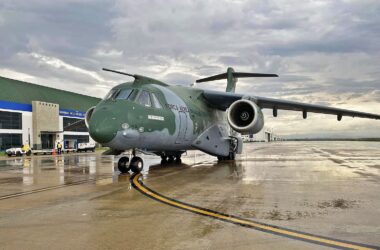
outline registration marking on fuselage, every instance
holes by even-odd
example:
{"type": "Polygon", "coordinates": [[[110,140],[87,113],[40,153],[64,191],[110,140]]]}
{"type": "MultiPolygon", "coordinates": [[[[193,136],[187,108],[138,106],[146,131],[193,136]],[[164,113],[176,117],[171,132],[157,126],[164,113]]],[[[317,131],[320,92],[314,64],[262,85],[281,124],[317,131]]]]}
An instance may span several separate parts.
{"type": "Polygon", "coordinates": [[[153,120],[164,121],[164,117],[160,116],[152,115],[148,115],[148,119],[153,120]]]}
{"type": "Polygon", "coordinates": [[[213,218],[245,227],[254,229],[260,231],[294,239],[320,245],[341,249],[380,249],[380,247],[365,244],[346,241],[323,236],[316,235],[268,224],[246,219],[231,215],[222,213],[215,211],[179,201],[161,194],[147,187],[140,178],[142,174],[136,174],[131,176],[131,182],[133,187],[141,193],[148,197],[165,204],[187,211],[201,215],[213,218]]]}

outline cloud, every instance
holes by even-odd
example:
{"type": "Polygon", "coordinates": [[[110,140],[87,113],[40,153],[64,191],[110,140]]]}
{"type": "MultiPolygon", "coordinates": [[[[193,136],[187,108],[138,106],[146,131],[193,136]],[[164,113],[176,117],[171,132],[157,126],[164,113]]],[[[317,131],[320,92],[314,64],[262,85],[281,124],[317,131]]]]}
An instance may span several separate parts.
{"type": "Polygon", "coordinates": [[[115,58],[121,57],[123,55],[123,51],[111,50],[113,49],[109,50],[98,49],[95,54],[96,54],[97,57],[102,58],[106,57],[115,58]]]}
{"type": "MultiPolygon", "coordinates": [[[[0,32],[7,35],[0,36],[0,73],[5,76],[30,80],[37,83],[101,97],[118,82],[131,81],[129,77],[100,71],[105,67],[153,77],[172,84],[189,85],[199,78],[224,72],[228,66],[233,66],[237,71],[277,73],[281,76],[275,79],[240,79],[236,91],[255,95],[350,108],[378,113],[380,78],[379,60],[380,55],[380,3],[376,0],[350,1],[307,1],[285,0],[263,1],[222,1],[210,0],[206,1],[144,0],[139,1],[111,0],[65,0],[59,1],[37,0],[32,2],[4,0],[0,4],[0,32]]],[[[380,128],[377,121],[355,119],[352,123],[347,119],[337,124],[335,117],[321,116],[311,116],[306,122],[297,114],[282,111],[280,119],[267,118],[267,125],[275,127],[279,134],[334,134],[343,133],[380,136],[380,128]],[[320,123],[321,119],[326,120],[332,122],[320,123]]],[[[225,90],[225,81],[197,84],[201,88],[225,90]]]]}
{"type": "Polygon", "coordinates": [[[33,63],[36,63],[41,66],[45,66],[53,68],[59,70],[65,71],[69,73],[81,74],[91,78],[99,82],[104,82],[105,80],[96,73],[91,71],[82,69],[78,67],[71,65],[57,58],[45,56],[37,53],[32,53],[28,54],[21,54],[18,56],[24,57],[24,56],[32,60],[34,59],[33,63]]]}

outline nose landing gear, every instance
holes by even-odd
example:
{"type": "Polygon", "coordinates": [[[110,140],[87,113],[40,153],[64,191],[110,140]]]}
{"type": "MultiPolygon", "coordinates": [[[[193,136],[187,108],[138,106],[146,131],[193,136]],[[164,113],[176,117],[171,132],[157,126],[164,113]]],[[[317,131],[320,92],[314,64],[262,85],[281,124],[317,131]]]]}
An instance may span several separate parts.
{"type": "Polygon", "coordinates": [[[121,173],[128,173],[130,169],[133,173],[138,173],[142,171],[143,169],[143,161],[141,158],[134,155],[131,160],[129,165],[128,166],[129,158],[129,157],[124,156],[119,159],[118,164],[118,168],[121,173]]]}
{"type": "Polygon", "coordinates": [[[118,162],[118,168],[121,173],[128,173],[128,172],[130,169],[129,165],[128,167],[129,157],[121,157],[118,162]]]}
{"type": "Polygon", "coordinates": [[[143,161],[140,157],[134,156],[131,161],[130,166],[131,171],[135,173],[138,173],[142,171],[143,169],[143,161]]]}

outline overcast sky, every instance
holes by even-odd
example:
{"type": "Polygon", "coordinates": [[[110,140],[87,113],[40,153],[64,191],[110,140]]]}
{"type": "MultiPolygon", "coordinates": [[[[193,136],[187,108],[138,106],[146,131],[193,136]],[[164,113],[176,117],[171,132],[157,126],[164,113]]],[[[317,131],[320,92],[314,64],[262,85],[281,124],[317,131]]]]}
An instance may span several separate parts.
{"type": "MultiPolygon", "coordinates": [[[[7,77],[99,97],[104,96],[109,88],[130,78],[101,71],[101,67],[106,67],[149,76],[174,84],[189,85],[199,78],[224,72],[228,66],[234,67],[236,71],[270,73],[280,74],[279,79],[240,79],[236,91],[261,96],[286,99],[353,109],[367,112],[380,113],[380,0],[338,1],[301,1],[297,0],[259,1],[205,1],[170,1],[66,0],[61,1],[41,0],[26,1],[1,0],[0,7],[0,75],[7,77]]],[[[280,135],[296,137],[311,136],[363,137],[380,136],[380,121],[344,117],[340,123],[332,116],[310,114],[308,120],[303,120],[300,113],[279,111],[279,118],[272,118],[270,112],[266,112],[266,126],[273,128],[280,135]]],[[[198,87],[224,90],[225,81],[210,83],[201,83],[198,87]]]]}

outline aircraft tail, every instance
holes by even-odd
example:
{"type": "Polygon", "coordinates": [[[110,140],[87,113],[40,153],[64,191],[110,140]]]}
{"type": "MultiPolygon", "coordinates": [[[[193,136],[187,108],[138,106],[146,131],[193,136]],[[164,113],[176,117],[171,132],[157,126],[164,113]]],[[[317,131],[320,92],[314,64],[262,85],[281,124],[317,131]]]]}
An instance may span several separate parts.
{"type": "Polygon", "coordinates": [[[234,93],[235,91],[236,85],[238,78],[253,77],[278,77],[278,75],[276,74],[269,74],[255,73],[251,73],[235,72],[233,68],[229,67],[228,67],[226,73],[216,75],[196,80],[196,83],[212,81],[216,80],[227,79],[227,83],[226,92],[229,92],[234,93]]]}

